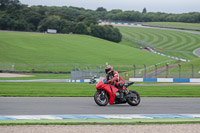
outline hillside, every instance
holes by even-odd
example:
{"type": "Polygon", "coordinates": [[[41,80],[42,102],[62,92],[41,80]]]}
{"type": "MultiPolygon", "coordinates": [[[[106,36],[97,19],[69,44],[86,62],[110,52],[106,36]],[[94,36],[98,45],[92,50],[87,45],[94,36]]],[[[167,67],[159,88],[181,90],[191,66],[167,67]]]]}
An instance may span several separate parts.
{"type": "MultiPolygon", "coordinates": [[[[162,53],[177,57],[181,58],[190,59],[188,60],[192,59],[197,58],[192,52],[196,49],[200,47],[200,40],[199,35],[188,33],[177,31],[167,30],[157,29],[147,28],[129,27],[117,26],[117,28],[119,28],[124,38],[125,37],[126,37],[134,41],[139,43],[146,44],[155,48],[156,48],[156,50],[162,53]]],[[[130,44],[126,44],[129,45],[130,47],[130,44]]],[[[135,46],[135,44],[132,45],[135,46]]]]}
{"type": "Polygon", "coordinates": [[[107,41],[97,38],[85,35],[78,35],[56,34],[29,33],[13,32],[0,32],[0,62],[2,63],[29,64],[80,64],[105,65],[106,61],[113,65],[130,65],[137,64],[135,65],[143,64],[150,65],[155,64],[159,62],[163,62],[167,60],[172,60],[172,59],[154,54],[152,53],[146,52],[133,48],[119,44],[107,41]]]}

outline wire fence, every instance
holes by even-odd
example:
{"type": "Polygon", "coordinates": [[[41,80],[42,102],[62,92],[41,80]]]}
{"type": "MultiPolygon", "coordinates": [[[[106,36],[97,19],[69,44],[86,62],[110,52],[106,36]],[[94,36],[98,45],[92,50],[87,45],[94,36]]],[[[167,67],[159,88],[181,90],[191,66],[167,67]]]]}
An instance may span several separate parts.
{"type": "MultiPolygon", "coordinates": [[[[131,71],[119,71],[116,69],[114,70],[118,71],[124,80],[129,80],[129,78],[200,78],[200,66],[191,64],[191,65],[172,64],[171,65],[167,63],[165,64],[158,64],[149,66],[143,65],[133,65],[131,71]]],[[[105,73],[104,70],[96,69],[97,70],[92,69],[94,70],[74,70],[71,72],[71,76],[73,79],[77,79],[92,78],[93,76],[100,77],[105,77],[105,73]]]]}
{"type": "Polygon", "coordinates": [[[143,68],[140,66],[133,65],[133,75],[129,77],[138,78],[200,78],[200,65],[192,65],[194,64],[187,65],[175,64],[171,65],[165,64],[165,66],[159,67],[158,65],[154,65],[150,67],[143,65],[143,68]]]}
{"type": "MultiPolygon", "coordinates": [[[[130,78],[200,78],[200,64],[173,64],[173,62],[167,61],[168,62],[163,62],[153,65],[114,65],[114,70],[119,72],[122,77],[124,80],[128,80],[130,78]]],[[[80,64],[45,64],[47,65],[41,64],[30,65],[24,64],[4,63],[0,63],[0,72],[4,72],[9,71],[16,72],[18,71],[23,73],[28,72],[33,73],[37,73],[35,72],[41,73],[64,72],[71,73],[72,80],[73,79],[89,79],[93,77],[93,76],[100,77],[105,77],[105,66],[107,65],[92,65],[88,64],[84,65],[80,64]]]]}

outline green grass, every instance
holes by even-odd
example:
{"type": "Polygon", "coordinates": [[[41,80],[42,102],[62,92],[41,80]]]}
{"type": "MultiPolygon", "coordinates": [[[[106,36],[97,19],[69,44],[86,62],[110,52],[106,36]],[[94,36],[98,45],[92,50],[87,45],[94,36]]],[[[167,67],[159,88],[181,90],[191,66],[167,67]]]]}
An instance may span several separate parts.
{"type": "Polygon", "coordinates": [[[60,97],[75,96],[77,97],[82,96],[80,97],[89,96],[93,96],[95,92],[95,86],[92,86],[88,84],[84,84],[80,85],[68,83],[0,83],[0,96],[10,96],[35,97],[60,97]]]}
{"type": "Polygon", "coordinates": [[[199,58],[191,52],[192,53],[186,53],[179,51],[181,52],[169,51],[158,50],[158,52],[168,55],[169,55],[180,58],[191,60],[197,58],[199,58]]]}
{"type": "MultiPolygon", "coordinates": [[[[33,97],[92,97],[94,94],[96,90],[96,86],[95,85],[83,84],[61,83],[26,83],[12,83],[0,82],[0,96],[6,96],[33,97]]],[[[129,90],[135,90],[143,97],[200,97],[200,86],[179,86],[173,85],[169,86],[165,86],[159,85],[161,86],[133,86],[129,87],[129,90]]]]}
{"type": "Polygon", "coordinates": [[[149,65],[168,60],[171,58],[164,57],[151,53],[144,52],[140,50],[126,46],[101,39],[85,35],[77,35],[55,34],[29,33],[7,32],[0,32],[0,63],[10,63],[15,64],[15,70],[19,70],[23,69],[30,70],[51,70],[55,71],[57,70],[61,70],[65,71],[70,69],[62,64],[74,65],[72,64],[78,64],[82,66],[86,64],[99,65],[105,65],[106,62],[113,65],[120,65],[145,64],[149,65]],[[51,65],[55,64],[58,69],[54,70],[51,65]],[[58,67],[63,65],[64,66],[60,68],[58,67]],[[25,64],[25,68],[23,64],[25,64]]]}
{"type": "MultiPolygon", "coordinates": [[[[146,97],[200,97],[200,86],[142,86],[140,87],[135,87],[136,89],[134,90],[138,91],[141,96],[146,97]]],[[[130,87],[129,89],[131,89],[130,87]]]]}
{"type": "Polygon", "coordinates": [[[0,120],[0,126],[13,125],[141,125],[160,124],[199,124],[200,122],[200,118],[177,118],[173,119],[169,118],[163,118],[147,119],[143,119],[139,118],[141,119],[73,119],[55,120],[0,120]]]}
{"type": "Polygon", "coordinates": [[[161,26],[165,27],[180,28],[189,29],[200,30],[200,23],[188,23],[174,22],[149,22],[146,24],[149,24],[155,26],[159,26],[163,27],[161,26]]]}
{"type": "Polygon", "coordinates": [[[131,42],[123,38],[122,37],[122,41],[119,43],[125,45],[132,47],[138,47],[138,44],[131,42]]]}
{"type": "MultiPolygon", "coordinates": [[[[181,54],[178,53],[172,54],[172,52],[168,52],[168,54],[173,55],[179,55],[179,57],[189,59],[193,59],[197,57],[193,55],[192,51],[200,47],[200,40],[199,35],[193,34],[177,31],[165,30],[159,29],[145,28],[118,26],[116,27],[119,28],[123,36],[131,39],[136,42],[146,43],[153,47],[154,47],[158,50],[162,49],[161,48],[165,50],[171,50],[175,52],[178,51],[183,51],[192,52],[190,53],[186,53],[182,52],[181,54]]],[[[131,45],[129,44],[128,44],[129,47],[131,45]]],[[[125,45],[128,45],[126,44],[125,42],[125,45]]],[[[134,43],[133,46],[135,45],[134,43]]]]}

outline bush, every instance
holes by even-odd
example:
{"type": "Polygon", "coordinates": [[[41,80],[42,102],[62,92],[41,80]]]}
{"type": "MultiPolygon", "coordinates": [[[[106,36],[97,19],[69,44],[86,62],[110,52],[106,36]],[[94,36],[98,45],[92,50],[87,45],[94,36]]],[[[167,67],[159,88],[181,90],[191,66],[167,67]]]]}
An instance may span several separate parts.
{"type": "Polygon", "coordinates": [[[122,36],[119,30],[118,29],[113,27],[114,26],[108,25],[101,26],[99,25],[92,25],[91,28],[91,35],[97,37],[111,41],[116,42],[117,42],[117,43],[121,41],[122,37],[122,36]]]}

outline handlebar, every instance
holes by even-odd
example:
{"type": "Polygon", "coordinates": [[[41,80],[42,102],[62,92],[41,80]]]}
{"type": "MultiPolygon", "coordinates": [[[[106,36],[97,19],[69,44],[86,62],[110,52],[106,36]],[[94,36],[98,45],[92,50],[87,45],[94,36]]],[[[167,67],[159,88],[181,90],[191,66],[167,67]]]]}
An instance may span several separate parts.
{"type": "Polygon", "coordinates": [[[111,83],[107,83],[107,81],[105,81],[104,84],[109,84],[115,86],[117,84],[115,82],[111,83]]]}

